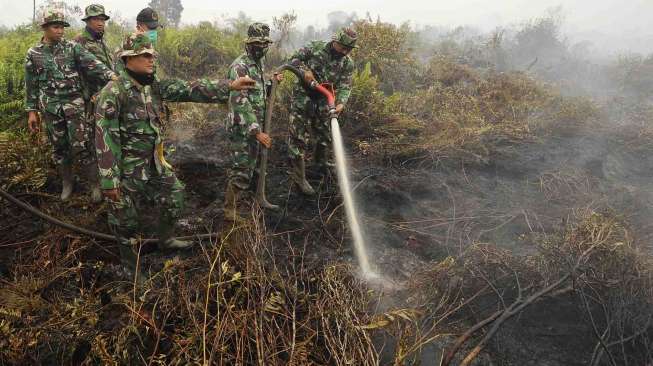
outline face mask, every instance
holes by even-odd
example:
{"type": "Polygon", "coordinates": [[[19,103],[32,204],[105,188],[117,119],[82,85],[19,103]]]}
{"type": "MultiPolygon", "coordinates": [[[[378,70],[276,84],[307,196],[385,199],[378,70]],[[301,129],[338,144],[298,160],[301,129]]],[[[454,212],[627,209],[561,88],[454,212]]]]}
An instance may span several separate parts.
{"type": "Polygon", "coordinates": [[[156,45],[158,38],[158,31],[156,30],[148,30],[147,33],[146,33],[152,44],[154,46],[156,45]]]}
{"type": "Polygon", "coordinates": [[[330,53],[333,59],[338,60],[342,59],[345,55],[339,52],[332,46],[331,45],[330,52],[330,53]]]}
{"type": "Polygon", "coordinates": [[[252,47],[248,47],[248,50],[250,55],[253,59],[258,61],[259,60],[263,58],[267,53],[269,49],[268,47],[256,47],[250,46],[252,47]]]}

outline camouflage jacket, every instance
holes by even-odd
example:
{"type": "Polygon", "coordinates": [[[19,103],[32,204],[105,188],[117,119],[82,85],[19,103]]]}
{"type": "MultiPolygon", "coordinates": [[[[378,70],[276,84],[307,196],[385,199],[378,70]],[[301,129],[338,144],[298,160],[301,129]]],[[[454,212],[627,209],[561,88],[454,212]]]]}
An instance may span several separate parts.
{"type": "Polygon", "coordinates": [[[82,97],[82,88],[81,79],[82,75],[90,81],[105,84],[115,75],[113,71],[102,63],[92,54],[77,43],[63,40],[55,44],[50,45],[42,42],[28,50],[25,63],[26,105],[26,111],[47,111],[60,116],[62,105],[72,100],[82,97]]]}
{"type": "Polygon", "coordinates": [[[190,82],[174,79],[156,81],[150,86],[143,86],[134,81],[126,72],[122,72],[117,81],[112,81],[103,88],[98,97],[96,111],[96,138],[95,142],[102,189],[110,189],[119,187],[122,177],[147,181],[153,172],[162,173],[164,169],[169,169],[156,150],[163,147],[161,134],[163,107],[163,101],[178,102],[226,103],[229,95],[229,84],[228,80],[214,81],[204,79],[190,82]]]}
{"type": "MultiPolygon", "coordinates": [[[[89,33],[87,29],[84,29],[78,36],[74,38],[74,41],[80,44],[84,48],[91,53],[108,68],[113,69],[114,67],[113,57],[108,47],[103,39],[96,39],[89,33]]],[[[83,87],[85,100],[87,100],[93,95],[99,92],[105,84],[93,83],[83,78],[83,87]]]]}
{"type": "Polygon", "coordinates": [[[256,87],[250,90],[234,91],[230,92],[229,105],[229,123],[232,125],[242,125],[246,126],[248,132],[251,134],[261,131],[261,125],[264,119],[269,86],[270,82],[266,82],[264,78],[264,67],[255,61],[245,52],[235,60],[230,66],[228,73],[228,79],[233,81],[239,77],[248,76],[256,81],[256,87]]]}
{"type": "MultiPolygon", "coordinates": [[[[318,82],[332,84],[336,92],[336,104],[346,104],[351,93],[352,79],[354,68],[353,60],[348,56],[343,57],[337,60],[332,57],[329,50],[330,43],[322,41],[314,41],[295,52],[289,59],[291,64],[297,67],[305,67],[311,70],[318,82]]],[[[298,84],[293,93],[295,98],[309,97],[305,89],[298,84]]],[[[316,98],[312,94],[311,97],[316,98]]]]}

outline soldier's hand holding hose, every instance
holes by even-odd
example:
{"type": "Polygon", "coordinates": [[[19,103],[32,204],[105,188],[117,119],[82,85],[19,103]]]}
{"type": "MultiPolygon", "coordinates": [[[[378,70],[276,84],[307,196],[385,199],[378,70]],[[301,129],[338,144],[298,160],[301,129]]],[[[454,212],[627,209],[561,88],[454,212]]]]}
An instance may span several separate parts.
{"type": "Polygon", "coordinates": [[[240,77],[232,81],[229,85],[230,89],[233,90],[245,90],[254,88],[256,84],[256,81],[248,76],[243,76],[245,77],[240,77]]]}
{"type": "Polygon", "coordinates": [[[32,133],[36,133],[40,132],[40,119],[37,111],[29,111],[28,114],[28,125],[29,129],[32,133]]]}
{"type": "Polygon", "coordinates": [[[273,77],[277,82],[281,83],[284,79],[284,74],[282,73],[275,73],[274,72],[273,77]]]}
{"type": "Polygon", "coordinates": [[[262,132],[260,132],[255,135],[255,136],[257,140],[267,148],[270,149],[272,145],[272,141],[271,137],[267,134],[262,132]]]}
{"type": "Polygon", "coordinates": [[[314,74],[309,70],[308,70],[304,72],[304,82],[308,85],[309,85],[313,82],[316,81],[314,74]]]}
{"type": "Polygon", "coordinates": [[[103,196],[107,198],[113,202],[119,202],[121,193],[119,188],[115,188],[113,189],[107,189],[103,190],[103,196]]]}

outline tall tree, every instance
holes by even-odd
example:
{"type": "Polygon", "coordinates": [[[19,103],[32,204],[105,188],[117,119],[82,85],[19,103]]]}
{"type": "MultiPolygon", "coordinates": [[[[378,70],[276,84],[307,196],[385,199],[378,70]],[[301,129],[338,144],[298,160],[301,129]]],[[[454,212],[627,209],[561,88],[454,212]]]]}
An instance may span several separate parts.
{"type": "Polygon", "coordinates": [[[278,38],[275,43],[275,47],[280,50],[281,50],[290,46],[291,38],[293,32],[297,21],[297,15],[293,12],[288,13],[284,13],[281,17],[273,17],[273,26],[275,30],[276,35],[278,38]]]}
{"type": "Polygon", "coordinates": [[[160,21],[163,24],[169,26],[178,27],[180,23],[182,13],[184,9],[182,5],[181,0],[152,0],[149,2],[149,6],[156,10],[161,18],[160,21]]]}

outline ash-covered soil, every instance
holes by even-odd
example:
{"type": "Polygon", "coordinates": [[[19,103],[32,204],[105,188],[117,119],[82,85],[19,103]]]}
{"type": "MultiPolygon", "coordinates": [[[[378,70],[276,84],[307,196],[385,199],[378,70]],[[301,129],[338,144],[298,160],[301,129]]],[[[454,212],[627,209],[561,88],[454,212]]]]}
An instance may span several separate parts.
{"type": "MultiPolygon", "coordinates": [[[[354,149],[349,150],[353,168],[351,174],[372,263],[385,282],[382,308],[401,303],[402,299],[394,298],[417,268],[449,256],[455,256],[468,246],[479,243],[491,243],[520,255],[528,255],[534,251],[533,236],[553,232],[563,227],[575,211],[589,208],[616,212],[632,225],[631,231],[641,245],[648,247],[653,230],[649,221],[653,196],[653,145],[638,138],[639,130],[636,126],[612,126],[608,124],[595,130],[585,130],[570,134],[546,134],[535,139],[501,147],[488,164],[454,159],[436,162],[426,159],[394,160],[362,155],[354,149]]],[[[335,177],[332,173],[322,174],[309,166],[308,177],[319,193],[315,198],[306,198],[288,184],[284,134],[278,132],[271,156],[268,184],[268,199],[282,207],[279,212],[264,212],[265,232],[275,243],[288,242],[305,253],[305,266],[320,266],[334,260],[355,262],[335,177]]],[[[559,301],[552,303],[542,301],[511,320],[496,337],[489,352],[494,365],[582,365],[589,361],[594,343],[591,331],[575,306],[559,301]]],[[[199,234],[222,231],[222,205],[229,159],[224,128],[217,124],[210,124],[200,130],[181,128],[169,130],[170,160],[185,183],[188,203],[180,234],[199,234]]],[[[66,204],[57,202],[58,182],[50,180],[45,194],[26,194],[20,198],[60,218],[103,232],[108,231],[103,207],[90,206],[81,196],[66,204]]],[[[48,225],[4,203],[1,212],[5,237],[0,246],[1,262],[8,263],[21,253],[19,247],[51,229],[48,225]]],[[[86,260],[101,260],[110,264],[95,277],[110,282],[123,276],[114,264],[119,261],[115,244],[98,242],[95,257],[86,260]]],[[[177,254],[160,254],[152,245],[143,249],[143,264],[156,271],[177,254]]],[[[427,365],[443,352],[437,343],[424,349],[421,360],[427,365]]],[[[150,212],[144,226],[145,235],[154,235],[155,212],[150,212]]],[[[4,263],[0,268],[0,277],[9,275],[9,268],[4,263]]],[[[199,247],[181,256],[202,255],[199,247]]],[[[280,250],[278,256],[291,255],[280,250]]],[[[479,364],[490,362],[486,356],[479,364]]]]}

